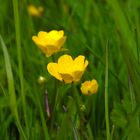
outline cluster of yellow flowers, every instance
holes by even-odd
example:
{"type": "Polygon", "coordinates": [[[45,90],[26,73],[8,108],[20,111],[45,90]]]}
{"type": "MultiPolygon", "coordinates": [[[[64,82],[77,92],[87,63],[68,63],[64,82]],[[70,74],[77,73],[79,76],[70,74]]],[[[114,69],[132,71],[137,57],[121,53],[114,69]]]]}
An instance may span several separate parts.
{"type": "MultiPolygon", "coordinates": [[[[88,65],[88,60],[85,59],[85,56],[81,55],[80,55],[74,59],[69,55],[66,54],[59,57],[57,64],[52,62],[47,65],[47,69],[49,73],[57,79],[66,83],[69,83],[78,82],[81,78],[84,73],[85,70],[88,65]]],[[[66,39],[66,36],[64,36],[64,32],[63,30],[57,31],[58,30],[53,30],[49,32],[40,31],[37,36],[33,36],[32,39],[34,42],[44,54],[48,57],[61,50],[62,50],[62,47],[66,39]]],[[[96,80],[91,80],[93,81],[85,81],[81,86],[81,92],[85,95],[90,95],[96,93],[98,90],[98,84],[96,80]]]]}

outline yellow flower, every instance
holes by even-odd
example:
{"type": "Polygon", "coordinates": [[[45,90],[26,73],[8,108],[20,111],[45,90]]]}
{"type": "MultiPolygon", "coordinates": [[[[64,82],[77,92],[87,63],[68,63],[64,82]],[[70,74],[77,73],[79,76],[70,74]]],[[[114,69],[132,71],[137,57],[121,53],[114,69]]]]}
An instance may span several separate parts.
{"type": "Polygon", "coordinates": [[[61,50],[61,48],[64,43],[66,39],[66,36],[64,36],[64,31],[62,30],[59,31],[53,30],[49,32],[40,31],[38,34],[38,36],[33,36],[32,39],[35,43],[42,51],[44,53],[46,53],[44,54],[48,57],[57,52],[61,50]]]}
{"type": "Polygon", "coordinates": [[[80,55],[73,60],[71,56],[69,55],[65,55],[61,56],[58,60],[58,63],[49,63],[47,66],[48,72],[57,79],[61,81],[65,81],[63,82],[68,83],[76,82],[80,80],[88,64],[88,61],[84,59],[86,58],[84,56],[80,55]]]}
{"type": "Polygon", "coordinates": [[[28,7],[28,11],[29,15],[38,17],[42,15],[42,13],[44,10],[42,6],[36,7],[33,5],[29,5],[28,7]]]}
{"type": "Polygon", "coordinates": [[[94,79],[91,81],[84,81],[86,82],[82,83],[81,88],[81,92],[85,95],[89,95],[97,93],[98,89],[98,84],[96,80],[94,79]]]}

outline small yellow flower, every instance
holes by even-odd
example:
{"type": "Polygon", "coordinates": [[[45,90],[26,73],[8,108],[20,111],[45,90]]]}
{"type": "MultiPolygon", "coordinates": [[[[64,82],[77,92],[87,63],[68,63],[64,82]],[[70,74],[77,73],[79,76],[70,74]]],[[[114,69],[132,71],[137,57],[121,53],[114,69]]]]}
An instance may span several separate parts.
{"type": "Polygon", "coordinates": [[[35,43],[42,51],[44,53],[46,53],[44,54],[48,57],[57,52],[61,50],[61,48],[64,43],[66,39],[66,36],[64,36],[64,31],[62,30],[59,31],[53,30],[49,32],[40,31],[38,34],[38,36],[33,36],[32,39],[35,43]]]}
{"type": "Polygon", "coordinates": [[[86,82],[82,83],[81,88],[81,92],[85,95],[89,95],[97,93],[98,89],[98,84],[96,80],[94,79],[91,81],[84,81],[86,82]]]}
{"type": "Polygon", "coordinates": [[[37,7],[33,5],[29,5],[28,7],[28,11],[29,15],[38,17],[41,16],[44,10],[45,9],[41,6],[37,7]]]}
{"type": "Polygon", "coordinates": [[[84,56],[80,55],[73,60],[71,56],[69,55],[65,55],[61,56],[58,60],[58,63],[49,63],[47,66],[48,72],[57,79],[61,81],[65,81],[63,82],[68,83],[76,82],[80,80],[88,64],[88,61],[84,59],[86,58],[84,56]]]}

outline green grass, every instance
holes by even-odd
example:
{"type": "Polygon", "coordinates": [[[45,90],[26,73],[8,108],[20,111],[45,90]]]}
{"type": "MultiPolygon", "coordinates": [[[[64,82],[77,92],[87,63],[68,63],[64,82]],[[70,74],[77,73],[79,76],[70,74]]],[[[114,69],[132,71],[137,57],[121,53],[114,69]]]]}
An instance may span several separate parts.
{"type": "Polygon", "coordinates": [[[50,140],[122,140],[139,140],[140,134],[139,113],[140,115],[140,56],[139,52],[140,48],[140,4],[139,0],[62,0],[32,1],[22,0],[4,1],[0,0],[0,11],[0,125],[0,139],[5,140],[37,140],[41,139],[50,140]],[[58,60],[56,59],[63,54],[69,54],[75,57],[79,55],[84,55],[89,62],[89,64],[80,82],[73,84],[65,84],[52,77],[48,72],[46,67],[49,62],[58,60]],[[64,47],[68,50],[56,54],[52,57],[46,58],[32,41],[32,36],[37,34],[40,31],[49,31],[54,29],[58,30],[63,29],[67,37],[64,47]],[[80,84],[86,80],[90,80],[94,78],[99,82],[99,89],[98,93],[90,96],[81,95],[80,84]],[[45,11],[41,17],[32,17],[28,15],[27,8],[29,4],[39,5],[43,6],[45,11]],[[48,100],[50,111],[50,118],[47,114],[45,103],[45,93],[46,89],[48,93],[48,100]],[[41,75],[47,79],[44,85],[38,84],[38,77],[41,75]]]}

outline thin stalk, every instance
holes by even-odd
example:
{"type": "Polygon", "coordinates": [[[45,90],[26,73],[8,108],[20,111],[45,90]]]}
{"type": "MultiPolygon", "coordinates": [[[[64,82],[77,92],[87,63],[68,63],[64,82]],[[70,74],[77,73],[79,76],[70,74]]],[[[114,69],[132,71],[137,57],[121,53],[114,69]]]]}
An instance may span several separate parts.
{"type": "Polygon", "coordinates": [[[129,87],[130,97],[131,101],[132,111],[134,111],[134,109],[136,106],[136,104],[134,92],[132,86],[131,80],[129,76],[129,87]]]}
{"type": "Polygon", "coordinates": [[[17,0],[13,0],[13,5],[14,15],[15,25],[16,39],[17,51],[18,61],[19,73],[20,83],[21,91],[22,101],[24,116],[26,127],[27,130],[26,131],[29,137],[29,133],[28,120],[26,114],[27,116],[26,111],[26,106],[24,90],[24,84],[23,80],[24,82],[23,75],[23,71],[22,58],[21,49],[21,45],[20,30],[20,24],[19,15],[18,6],[18,2],[17,0]]]}
{"type": "MultiPolygon", "coordinates": [[[[76,116],[80,115],[81,117],[80,112],[80,108],[79,108],[81,103],[80,98],[77,91],[76,86],[75,84],[72,85],[73,91],[73,97],[75,101],[75,104],[77,108],[77,112],[79,112],[75,114],[76,116]]],[[[80,136],[76,127],[73,125],[73,129],[74,135],[75,140],[80,140],[80,136]]],[[[74,122],[73,123],[74,125],[74,122]]]]}
{"type": "Polygon", "coordinates": [[[45,140],[50,140],[49,134],[48,131],[48,127],[46,126],[46,122],[43,111],[41,105],[41,104],[38,93],[34,92],[35,94],[38,107],[41,121],[42,125],[42,128],[44,132],[45,140]]]}
{"type": "MultiPolygon", "coordinates": [[[[135,95],[134,92],[132,82],[130,78],[129,76],[129,88],[130,92],[129,90],[131,102],[132,109],[132,113],[136,107],[137,104],[136,103],[135,95]]],[[[137,117],[136,120],[136,124],[139,129],[139,117],[137,117]]]]}
{"type": "Polygon", "coordinates": [[[76,86],[77,85],[73,84],[73,97],[74,97],[77,108],[77,109],[79,112],[80,114],[79,106],[81,105],[81,101],[77,91],[76,86]]]}
{"type": "Polygon", "coordinates": [[[138,41],[138,36],[137,29],[135,29],[135,39],[137,52],[137,60],[139,65],[140,61],[139,49],[138,44],[139,46],[138,41]]]}
{"type": "MultiPolygon", "coordinates": [[[[56,108],[58,103],[58,101],[60,97],[59,92],[59,87],[58,82],[59,81],[55,80],[54,87],[54,94],[53,92],[54,95],[53,96],[54,102],[52,106],[51,118],[50,123],[51,121],[50,126],[50,130],[52,131],[53,130],[53,126],[55,119],[56,116],[55,115],[56,108]]],[[[53,57],[53,59],[54,59],[54,58],[53,57]]]]}
{"type": "Polygon", "coordinates": [[[110,140],[113,140],[113,136],[115,128],[115,124],[114,126],[113,124],[111,132],[110,140]]]}
{"type": "Polygon", "coordinates": [[[6,96],[7,96],[5,91],[2,85],[1,84],[0,82],[0,87],[5,97],[6,96]]]}
{"type": "Polygon", "coordinates": [[[71,117],[70,120],[72,127],[74,135],[74,140],[80,140],[78,133],[78,131],[74,122],[71,117]]]}
{"type": "Polygon", "coordinates": [[[106,132],[107,140],[110,140],[110,133],[109,122],[109,118],[108,103],[108,43],[107,41],[106,50],[106,59],[105,74],[105,112],[106,126],[106,132]]]}

